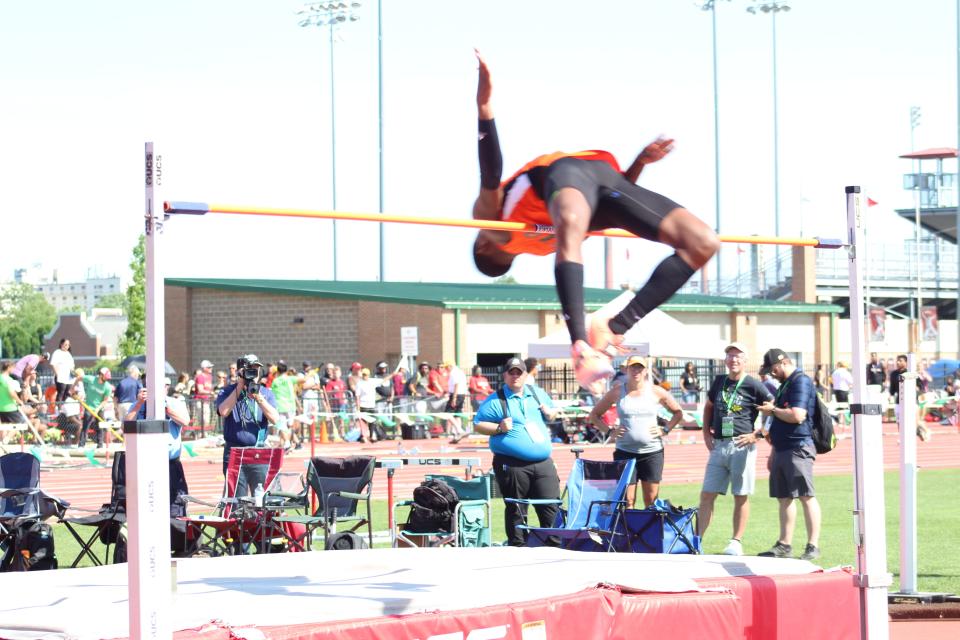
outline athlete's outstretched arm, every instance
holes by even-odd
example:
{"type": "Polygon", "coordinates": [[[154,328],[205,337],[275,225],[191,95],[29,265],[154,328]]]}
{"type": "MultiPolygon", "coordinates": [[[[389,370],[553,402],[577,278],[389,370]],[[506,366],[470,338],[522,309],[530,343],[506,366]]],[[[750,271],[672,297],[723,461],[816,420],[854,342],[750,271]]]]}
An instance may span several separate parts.
{"type": "Polygon", "coordinates": [[[658,138],[646,146],[640,153],[624,174],[627,179],[634,183],[637,181],[642,170],[645,165],[660,160],[673,150],[673,139],[658,138]]]}
{"type": "Polygon", "coordinates": [[[497,219],[502,196],[500,189],[503,161],[491,104],[492,88],[489,68],[480,53],[475,50],[478,63],[477,105],[478,115],[478,151],[481,180],[480,192],[474,206],[473,217],[477,219],[497,219]]]}

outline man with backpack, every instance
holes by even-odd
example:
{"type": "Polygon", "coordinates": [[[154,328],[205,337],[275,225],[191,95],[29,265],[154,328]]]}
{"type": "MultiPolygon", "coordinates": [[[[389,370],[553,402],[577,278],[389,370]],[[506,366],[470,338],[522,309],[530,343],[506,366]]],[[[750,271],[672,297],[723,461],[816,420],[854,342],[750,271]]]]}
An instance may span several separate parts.
{"type": "MultiPolygon", "coordinates": [[[[552,404],[548,397],[540,399],[526,383],[527,371],[524,361],[518,358],[510,358],[502,368],[503,387],[483,401],[474,417],[474,432],[490,436],[490,448],[493,453],[493,470],[503,497],[529,499],[560,499],[559,477],[551,455],[552,451],[551,438],[543,419],[544,402],[552,404]]],[[[508,546],[524,546],[526,535],[516,526],[524,523],[527,510],[526,505],[505,503],[505,527],[508,546]]],[[[553,527],[558,508],[555,504],[535,505],[540,527],[553,527]]]]}
{"type": "Polygon", "coordinates": [[[791,545],[796,518],[795,498],[800,500],[805,519],[808,541],[801,559],[814,560],[820,556],[818,542],[821,525],[821,510],[814,491],[813,468],[817,452],[813,436],[813,419],[817,409],[817,397],[812,380],[798,369],[788,355],[780,349],[774,348],[765,352],[760,374],[769,374],[781,383],[772,401],[765,402],[758,407],[762,415],[770,417],[769,436],[773,451],[768,459],[769,481],[769,495],[779,500],[780,535],[777,542],[771,549],[758,555],[770,557],[791,557],[792,551],[791,545]]]}

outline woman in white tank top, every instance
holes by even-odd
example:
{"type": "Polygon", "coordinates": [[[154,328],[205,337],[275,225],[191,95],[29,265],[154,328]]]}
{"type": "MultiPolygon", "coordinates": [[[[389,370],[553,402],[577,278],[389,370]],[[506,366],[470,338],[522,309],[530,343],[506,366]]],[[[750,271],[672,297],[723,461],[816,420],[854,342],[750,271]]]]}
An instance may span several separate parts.
{"type": "Polygon", "coordinates": [[[626,362],[627,374],[625,382],[614,385],[593,409],[590,415],[591,423],[605,433],[610,430],[602,420],[602,415],[616,403],[619,419],[618,425],[612,430],[616,446],[613,456],[615,460],[631,458],[635,460],[635,473],[627,490],[626,499],[629,509],[634,507],[636,496],[636,482],[640,479],[644,506],[649,507],[657,497],[662,476],[664,458],[662,436],[667,434],[683,418],[680,406],[670,393],[650,380],[646,360],[639,356],[631,356],[626,362]],[[657,424],[657,416],[661,405],[673,413],[668,424],[662,428],[657,424]]]}

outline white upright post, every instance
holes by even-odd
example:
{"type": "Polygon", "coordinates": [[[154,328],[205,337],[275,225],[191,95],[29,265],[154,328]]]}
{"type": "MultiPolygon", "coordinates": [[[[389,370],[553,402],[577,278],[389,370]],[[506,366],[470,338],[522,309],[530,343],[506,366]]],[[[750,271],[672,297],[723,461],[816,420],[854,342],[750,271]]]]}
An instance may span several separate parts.
{"type": "Polygon", "coordinates": [[[849,185],[846,190],[847,219],[849,251],[849,286],[851,342],[854,385],[850,408],[853,420],[854,470],[854,527],[857,555],[857,573],[854,580],[860,591],[861,637],[884,640],[889,637],[888,602],[888,588],[893,580],[886,567],[885,508],[884,495],[881,405],[868,402],[866,391],[865,364],[865,312],[863,294],[863,272],[858,260],[863,244],[863,220],[861,216],[860,187],[849,185]]]}
{"type": "Polygon", "coordinates": [[[145,182],[146,334],[147,338],[145,384],[148,391],[147,420],[124,422],[126,450],[128,549],[129,637],[138,639],[157,638],[166,640],[172,637],[169,618],[171,594],[170,570],[169,475],[165,414],[164,371],[164,296],[160,244],[163,223],[162,200],[155,194],[162,181],[162,157],[155,152],[153,142],[147,142],[145,148],[145,182]]]}
{"type": "Polygon", "coordinates": [[[908,358],[908,371],[900,379],[899,399],[900,471],[900,594],[916,594],[917,578],[917,515],[916,507],[917,453],[916,437],[917,425],[917,389],[916,356],[912,353],[908,358]]]}

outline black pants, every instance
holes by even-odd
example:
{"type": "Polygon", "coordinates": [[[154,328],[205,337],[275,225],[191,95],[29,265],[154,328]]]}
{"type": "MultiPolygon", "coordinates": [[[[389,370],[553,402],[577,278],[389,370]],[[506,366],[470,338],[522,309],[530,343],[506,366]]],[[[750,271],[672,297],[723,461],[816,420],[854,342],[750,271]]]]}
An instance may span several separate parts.
{"type": "MultiPolygon", "coordinates": [[[[78,438],[78,446],[85,446],[87,438],[87,433],[90,428],[95,429],[95,440],[98,446],[104,445],[104,434],[99,425],[100,420],[90,411],[86,411],[83,420],[83,425],[78,438]]],[[[96,414],[101,418],[101,414],[96,414]]]]}
{"type": "Polygon", "coordinates": [[[68,392],[72,385],[68,383],[55,382],[57,392],[56,399],[57,403],[62,402],[68,397],[68,392]]]}
{"type": "MultiPolygon", "coordinates": [[[[493,460],[494,472],[502,495],[506,498],[559,499],[560,495],[559,476],[551,458],[535,462],[526,461],[506,455],[495,454],[493,460]]],[[[526,523],[527,505],[505,503],[505,529],[508,546],[524,546],[526,539],[525,531],[517,529],[517,525],[526,523]]],[[[535,505],[540,527],[553,527],[559,506],[551,503],[550,505],[535,505]]]]}

